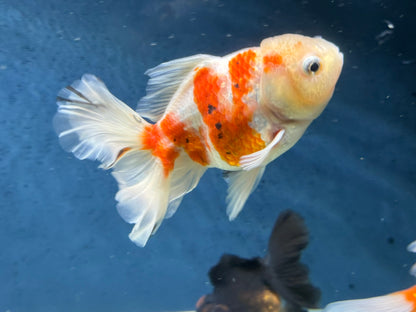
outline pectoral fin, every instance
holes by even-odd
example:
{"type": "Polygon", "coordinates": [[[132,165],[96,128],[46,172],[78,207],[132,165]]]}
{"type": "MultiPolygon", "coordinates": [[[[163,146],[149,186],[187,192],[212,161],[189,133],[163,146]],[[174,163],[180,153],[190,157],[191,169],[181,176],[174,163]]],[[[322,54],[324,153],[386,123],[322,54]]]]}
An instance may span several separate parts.
{"type": "Polygon", "coordinates": [[[283,137],[285,130],[281,128],[276,134],[273,140],[263,149],[254,153],[247,155],[242,156],[240,160],[240,164],[243,169],[246,170],[251,170],[260,166],[265,165],[264,162],[272,149],[275,146],[280,142],[283,137]]]}

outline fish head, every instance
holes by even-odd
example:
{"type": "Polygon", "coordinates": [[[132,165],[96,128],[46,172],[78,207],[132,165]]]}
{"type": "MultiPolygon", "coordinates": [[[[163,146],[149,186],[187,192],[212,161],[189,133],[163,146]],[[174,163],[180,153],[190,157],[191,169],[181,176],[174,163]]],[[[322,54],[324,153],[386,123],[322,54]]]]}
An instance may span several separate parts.
{"type": "Polygon", "coordinates": [[[343,55],[336,45],[319,37],[309,37],[293,34],[288,34],[264,39],[260,46],[263,68],[261,79],[260,106],[277,119],[296,120],[312,120],[319,116],[331,98],[337,81],[340,75],[343,64],[343,55]]]}

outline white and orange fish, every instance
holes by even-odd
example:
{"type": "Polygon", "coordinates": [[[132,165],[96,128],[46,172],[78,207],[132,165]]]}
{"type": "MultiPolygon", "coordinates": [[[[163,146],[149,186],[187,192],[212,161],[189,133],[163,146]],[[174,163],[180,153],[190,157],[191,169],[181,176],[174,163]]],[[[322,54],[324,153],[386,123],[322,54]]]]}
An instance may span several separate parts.
{"type": "Polygon", "coordinates": [[[407,289],[382,296],[363,299],[340,301],[329,304],[322,310],[309,310],[309,312],[416,312],[416,285],[407,289]]]}
{"type": "Polygon", "coordinates": [[[343,56],[335,45],[319,37],[312,38],[293,34],[288,34],[262,40],[260,47],[247,48],[222,57],[201,54],[164,63],[146,72],[150,77],[146,96],[140,100],[137,113],[111,94],[102,81],[88,74],[58,93],[58,112],[55,117],[54,124],[63,147],[80,159],[100,160],[102,169],[114,169],[112,173],[120,186],[116,196],[118,211],[124,220],[135,225],[129,236],[137,245],[144,246],[150,237],[158,228],[164,217],[169,217],[175,212],[185,194],[195,188],[206,169],[212,167],[228,171],[227,212],[231,220],[236,217],[263,174],[267,164],[288,150],[297,142],[311,122],[322,112],[332,95],[343,65],[343,56]]]}

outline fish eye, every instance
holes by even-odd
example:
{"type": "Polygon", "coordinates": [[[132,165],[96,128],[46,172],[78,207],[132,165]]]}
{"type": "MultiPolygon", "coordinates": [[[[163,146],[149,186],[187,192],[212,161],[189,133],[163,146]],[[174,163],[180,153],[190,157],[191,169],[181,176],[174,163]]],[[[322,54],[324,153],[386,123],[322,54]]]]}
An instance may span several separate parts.
{"type": "Polygon", "coordinates": [[[314,56],[310,56],[306,58],[303,63],[303,67],[304,71],[308,74],[314,74],[319,70],[320,66],[320,60],[318,57],[314,56]]]}

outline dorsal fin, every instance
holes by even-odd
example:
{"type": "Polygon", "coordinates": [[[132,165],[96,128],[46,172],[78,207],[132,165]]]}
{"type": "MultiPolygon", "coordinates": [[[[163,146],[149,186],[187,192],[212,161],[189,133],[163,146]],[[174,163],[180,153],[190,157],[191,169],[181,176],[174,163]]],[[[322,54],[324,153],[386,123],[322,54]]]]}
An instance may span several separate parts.
{"type": "Polygon", "coordinates": [[[276,222],[271,235],[268,248],[269,252],[267,262],[273,276],[272,283],[274,289],[278,293],[287,301],[289,306],[295,311],[301,307],[316,308],[320,297],[320,293],[319,289],[313,286],[309,280],[307,267],[300,262],[301,251],[308,245],[308,231],[301,216],[292,211],[288,210],[280,214],[279,218],[276,222]]]}
{"type": "Polygon", "coordinates": [[[154,122],[158,121],[163,114],[172,97],[186,77],[194,68],[205,61],[209,60],[213,56],[202,54],[192,56],[178,59],[163,63],[146,71],[145,74],[150,77],[146,89],[146,95],[139,102],[136,111],[142,116],[149,119],[154,122]]]}

